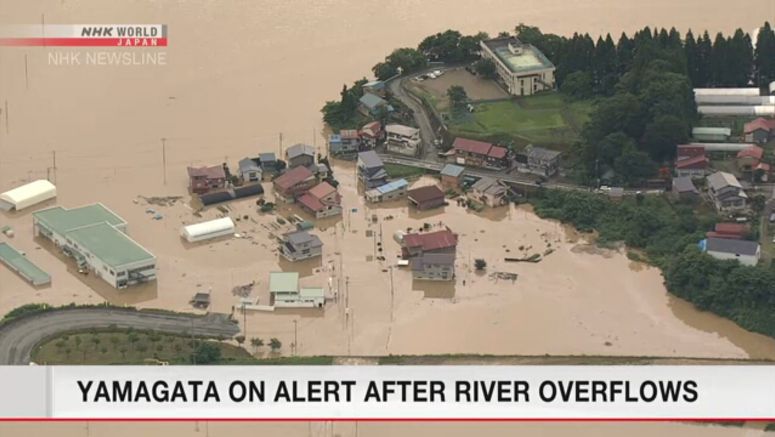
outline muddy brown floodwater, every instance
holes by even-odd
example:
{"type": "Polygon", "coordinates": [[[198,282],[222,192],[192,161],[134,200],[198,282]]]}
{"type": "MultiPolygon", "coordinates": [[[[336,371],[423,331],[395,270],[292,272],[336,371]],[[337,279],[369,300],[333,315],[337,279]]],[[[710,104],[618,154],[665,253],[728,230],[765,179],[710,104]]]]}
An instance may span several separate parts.
{"type": "MultiPolygon", "coordinates": [[[[232,204],[234,215],[249,215],[237,225],[243,237],[188,247],[178,237],[179,226],[218,215],[212,209],[196,219],[185,202],[157,208],[166,218],[152,221],[140,196],[186,196],[185,166],[236,160],[263,151],[276,151],[298,142],[312,143],[323,153],[325,145],[319,110],[326,100],[337,98],[342,85],[369,74],[369,68],[396,46],[415,46],[423,36],[449,28],[496,33],[524,21],[555,33],[617,34],[650,25],[730,32],[739,27],[749,31],[775,15],[772,0],[725,1],[719,0],[484,0],[478,1],[420,0],[140,1],[107,4],[98,0],[0,1],[0,23],[163,23],[170,27],[166,66],[58,66],[49,64],[48,54],[69,49],[0,47],[0,190],[34,179],[49,177],[59,186],[58,204],[69,207],[100,200],[129,221],[129,234],[159,257],[159,283],[119,293],[77,273],[31,234],[31,211],[0,216],[0,225],[9,224],[18,232],[12,242],[53,276],[53,286],[35,291],[5,268],[0,269],[0,314],[25,303],[112,302],[189,311],[188,300],[197,290],[213,290],[213,310],[229,312],[237,301],[230,288],[257,280],[253,297],[264,303],[269,271],[300,269],[303,284],[324,286],[339,293],[324,311],[283,311],[239,317],[250,337],[280,337],[288,354],[294,337],[294,321],[298,321],[298,354],[410,354],[435,353],[562,354],[775,358],[775,343],[667,295],[657,269],[632,265],[622,253],[597,250],[557,223],[541,220],[526,209],[504,208],[476,216],[454,205],[425,214],[410,213],[402,203],[366,209],[355,187],[352,163],[335,163],[347,210],[342,218],[319,222],[316,230],[326,245],[324,258],[297,266],[279,262],[270,237],[280,231],[273,216],[256,214],[251,200],[232,204]],[[413,283],[408,272],[390,265],[399,247],[392,239],[393,231],[427,223],[448,225],[461,235],[457,264],[458,280],[452,285],[413,283]],[[538,264],[507,265],[502,258],[523,248],[542,253],[550,248],[554,251],[538,264]],[[489,270],[519,273],[515,283],[472,273],[472,259],[486,258],[489,270]],[[380,232],[387,262],[375,260],[380,232]],[[162,138],[166,138],[166,169],[162,157],[162,138]]],[[[249,435],[257,426],[242,424],[67,424],[1,424],[1,435],[63,435],[249,435]]],[[[517,425],[477,425],[492,435],[523,433],[610,435],[630,434],[738,435],[751,430],[671,424],[517,425]]],[[[392,435],[398,433],[430,435],[469,435],[474,425],[355,424],[265,424],[262,429],[296,435],[392,435]]]]}

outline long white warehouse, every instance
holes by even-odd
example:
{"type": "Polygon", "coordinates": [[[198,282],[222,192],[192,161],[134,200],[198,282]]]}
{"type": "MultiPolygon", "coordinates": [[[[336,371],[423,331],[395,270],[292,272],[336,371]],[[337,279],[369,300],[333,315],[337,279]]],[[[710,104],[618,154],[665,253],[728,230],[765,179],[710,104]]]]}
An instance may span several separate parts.
{"type": "Polygon", "coordinates": [[[738,152],[749,148],[755,145],[754,144],[744,143],[707,143],[695,142],[687,144],[690,146],[695,146],[704,147],[706,152],[738,152]]]}
{"type": "Polygon", "coordinates": [[[699,105],[771,105],[775,104],[775,96],[761,96],[731,95],[695,95],[695,102],[699,105]]]}
{"type": "Polygon", "coordinates": [[[775,105],[759,106],[744,105],[736,106],[712,106],[705,105],[697,107],[698,112],[703,115],[712,116],[775,116],[775,105]]]}
{"type": "Polygon", "coordinates": [[[749,96],[761,96],[760,88],[750,87],[748,88],[695,88],[693,89],[695,96],[704,96],[713,95],[717,96],[726,95],[749,96]]]}
{"type": "Polygon", "coordinates": [[[235,225],[231,218],[227,217],[222,218],[196,224],[186,226],[181,229],[181,236],[191,243],[197,242],[220,237],[234,234],[235,230],[235,225]]]}
{"type": "Polygon", "coordinates": [[[10,211],[11,210],[21,210],[43,202],[56,197],[56,188],[52,183],[47,180],[41,179],[24,185],[0,194],[0,210],[10,211]]]}

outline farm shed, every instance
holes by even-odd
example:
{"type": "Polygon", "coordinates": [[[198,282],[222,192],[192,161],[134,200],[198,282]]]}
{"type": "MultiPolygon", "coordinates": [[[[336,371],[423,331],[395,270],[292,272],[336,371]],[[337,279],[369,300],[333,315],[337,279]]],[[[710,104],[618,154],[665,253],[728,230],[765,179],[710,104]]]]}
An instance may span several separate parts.
{"type": "Polygon", "coordinates": [[[21,210],[40,203],[50,199],[56,197],[56,188],[52,183],[47,180],[41,179],[24,185],[0,194],[0,210],[21,210]]]}
{"type": "Polygon", "coordinates": [[[181,236],[191,243],[234,234],[235,230],[235,225],[231,218],[227,217],[222,218],[196,224],[186,226],[181,229],[181,236]]]}

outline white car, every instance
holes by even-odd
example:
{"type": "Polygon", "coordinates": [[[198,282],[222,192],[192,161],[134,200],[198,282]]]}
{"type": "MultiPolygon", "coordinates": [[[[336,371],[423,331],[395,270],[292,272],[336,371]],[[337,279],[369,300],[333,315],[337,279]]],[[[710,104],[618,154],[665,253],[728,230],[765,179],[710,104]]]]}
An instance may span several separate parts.
{"type": "Polygon", "coordinates": [[[430,73],[428,73],[427,76],[429,79],[435,79],[437,76],[432,72],[430,73]]]}
{"type": "Polygon", "coordinates": [[[444,72],[441,70],[437,70],[433,71],[433,74],[437,77],[438,77],[442,76],[444,72]]]}

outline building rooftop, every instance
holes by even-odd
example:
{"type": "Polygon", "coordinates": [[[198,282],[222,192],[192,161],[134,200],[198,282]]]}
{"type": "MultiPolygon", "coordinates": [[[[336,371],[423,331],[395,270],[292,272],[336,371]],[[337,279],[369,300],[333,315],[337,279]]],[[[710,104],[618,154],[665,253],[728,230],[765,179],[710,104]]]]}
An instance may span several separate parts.
{"type": "Polygon", "coordinates": [[[318,236],[303,230],[299,230],[292,232],[288,233],[283,236],[286,242],[294,246],[298,246],[304,244],[308,244],[312,247],[319,247],[323,245],[322,241],[320,240],[318,236]]]}
{"type": "Polygon", "coordinates": [[[416,188],[408,191],[408,196],[418,203],[420,203],[439,198],[445,197],[444,193],[438,186],[434,185],[429,185],[416,188]]]}
{"type": "Polygon", "coordinates": [[[454,164],[446,164],[441,170],[440,174],[444,176],[448,176],[457,178],[464,172],[465,168],[454,164]]]}
{"type": "Polygon", "coordinates": [[[281,175],[274,180],[275,185],[284,190],[292,187],[314,176],[310,170],[302,166],[301,166],[290,169],[281,175]]]}
{"type": "Polygon", "coordinates": [[[677,177],[673,179],[674,189],[679,193],[699,193],[691,178],[687,176],[688,177],[677,177]]]}
{"type": "Polygon", "coordinates": [[[541,147],[531,146],[526,151],[527,156],[531,157],[538,160],[549,161],[554,159],[561,155],[561,152],[541,147]]]}
{"type": "Polygon", "coordinates": [[[387,101],[376,95],[369,93],[365,93],[359,100],[360,103],[366,107],[371,111],[383,105],[387,105],[387,101]]]}
{"type": "Polygon", "coordinates": [[[406,247],[420,247],[425,251],[430,251],[452,247],[456,247],[458,238],[457,235],[448,229],[427,233],[417,233],[407,234],[403,237],[402,244],[406,247]]]}
{"type": "Polygon", "coordinates": [[[302,205],[313,211],[317,212],[322,210],[326,207],[320,200],[320,199],[314,196],[309,193],[305,193],[296,200],[302,205]]]}
{"type": "Polygon", "coordinates": [[[389,124],[385,126],[385,131],[389,134],[393,134],[402,136],[407,137],[411,137],[419,134],[420,130],[417,128],[412,127],[399,124],[389,124]]]}
{"type": "Polygon", "coordinates": [[[368,136],[373,138],[377,136],[381,130],[381,123],[378,121],[374,121],[369,123],[368,123],[362,127],[360,131],[360,135],[368,136]]]}
{"type": "Polygon", "coordinates": [[[250,158],[244,158],[239,161],[238,165],[241,172],[251,171],[255,171],[260,170],[260,167],[256,161],[250,158]]]}
{"type": "Polygon", "coordinates": [[[270,293],[285,292],[294,292],[298,291],[299,276],[298,272],[271,272],[270,274],[269,287],[270,293]]]}
{"type": "Polygon", "coordinates": [[[199,167],[188,167],[187,169],[189,177],[203,177],[212,179],[225,178],[225,173],[224,169],[222,165],[215,165],[217,166],[199,167]]]}
{"type": "Polygon", "coordinates": [[[384,194],[403,188],[405,188],[408,186],[408,182],[404,179],[399,179],[375,188],[379,193],[384,194]]]}
{"type": "Polygon", "coordinates": [[[318,199],[321,199],[333,193],[336,193],[336,189],[329,183],[324,181],[311,188],[308,192],[309,194],[318,199]]]}
{"type": "Polygon", "coordinates": [[[490,177],[485,176],[480,179],[475,183],[471,187],[471,189],[493,195],[499,195],[504,193],[507,191],[505,186],[504,186],[495,179],[490,177]]]}
{"type": "Polygon", "coordinates": [[[694,167],[697,168],[703,168],[707,166],[708,162],[708,158],[704,155],[696,155],[677,160],[675,163],[675,167],[678,169],[686,169],[694,167]]]}
{"type": "Polygon", "coordinates": [[[315,155],[315,151],[314,147],[306,144],[296,144],[286,149],[285,154],[288,159],[292,159],[299,156],[306,155],[314,157],[315,155]]]}
{"type": "Polygon", "coordinates": [[[727,137],[731,135],[731,129],[723,127],[694,127],[692,130],[692,135],[722,135],[727,137]]]}
{"type": "Polygon", "coordinates": [[[51,282],[51,276],[39,268],[13,247],[9,244],[4,242],[0,242],[0,262],[5,264],[35,286],[43,285],[51,282]]]}
{"type": "Polygon", "coordinates": [[[522,42],[515,37],[506,37],[487,40],[482,42],[487,48],[495,54],[498,58],[511,72],[520,74],[555,68],[552,63],[546,56],[533,46],[522,42]]]}
{"type": "Polygon", "coordinates": [[[116,268],[140,262],[155,260],[154,256],[125,234],[107,223],[103,222],[73,230],[67,233],[66,237],[71,239],[75,243],[84,248],[108,265],[116,268]]]}
{"type": "Polygon", "coordinates": [[[758,146],[751,146],[741,150],[737,154],[737,158],[742,158],[749,157],[754,158],[757,160],[761,160],[764,154],[764,149],[758,146]]]}
{"type": "Polygon", "coordinates": [[[309,288],[300,288],[299,293],[300,297],[313,298],[325,298],[325,293],[323,288],[315,287],[309,288]]]}
{"type": "Polygon", "coordinates": [[[727,253],[739,255],[755,255],[759,249],[759,245],[757,242],[746,240],[729,239],[721,238],[712,238],[707,238],[706,245],[706,250],[710,251],[727,253]]]}
{"type": "Polygon", "coordinates": [[[385,166],[382,161],[374,150],[369,151],[363,152],[358,153],[358,162],[363,164],[364,167],[369,168],[377,168],[385,166]]]}
{"type": "Polygon", "coordinates": [[[775,120],[768,119],[760,117],[750,122],[745,124],[744,129],[744,133],[748,134],[753,132],[757,130],[763,130],[769,132],[773,129],[775,129],[775,120]]]}
{"type": "Polygon", "coordinates": [[[33,216],[40,222],[57,233],[63,235],[72,230],[97,223],[104,222],[114,226],[119,226],[127,224],[124,220],[100,203],[69,209],[61,207],[55,207],[33,213],[33,216]]]}
{"type": "Polygon", "coordinates": [[[264,153],[259,153],[259,160],[261,163],[274,162],[277,160],[275,153],[271,152],[268,152],[264,153]]]}
{"type": "Polygon", "coordinates": [[[737,178],[733,175],[729,173],[723,172],[717,172],[712,174],[707,177],[708,186],[715,190],[719,190],[725,187],[730,186],[742,189],[741,185],[737,178]]]}
{"type": "Polygon", "coordinates": [[[493,146],[491,143],[480,141],[459,137],[456,137],[453,143],[453,149],[481,155],[487,155],[490,150],[493,146]]]}

